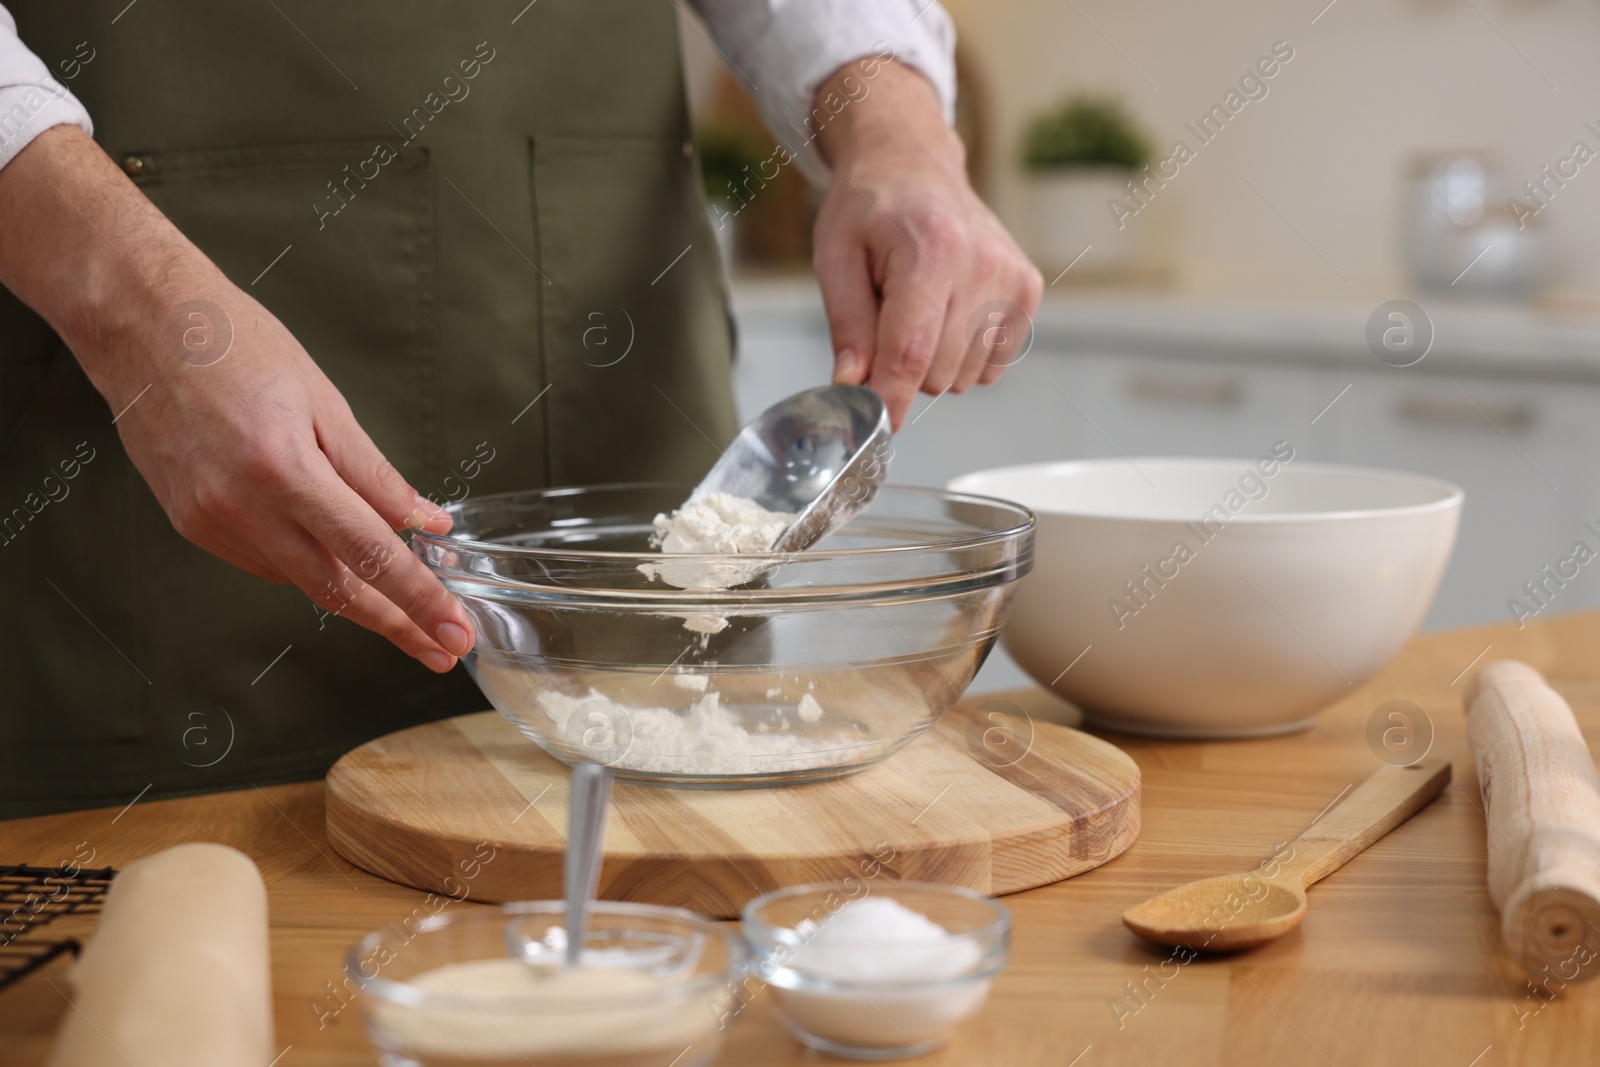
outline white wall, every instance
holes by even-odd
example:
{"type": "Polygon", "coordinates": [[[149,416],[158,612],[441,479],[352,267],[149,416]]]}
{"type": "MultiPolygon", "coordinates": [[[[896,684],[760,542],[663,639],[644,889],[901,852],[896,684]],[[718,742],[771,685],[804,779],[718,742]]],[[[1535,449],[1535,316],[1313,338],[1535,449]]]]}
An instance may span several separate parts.
{"type": "MultiPolygon", "coordinates": [[[[1182,126],[1210,107],[1278,39],[1291,43],[1296,56],[1269,84],[1269,96],[1246,106],[1132,225],[1149,227],[1186,288],[1200,291],[1390,296],[1405,289],[1399,240],[1401,178],[1408,155],[1416,150],[1486,148],[1499,154],[1505,176],[1518,186],[1581,139],[1600,150],[1600,140],[1582,128],[1591,119],[1600,127],[1600,2],[1579,0],[1338,0],[1317,18],[1327,0],[945,0],[988,86],[997,149],[993,179],[998,209],[1013,228],[1028,225],[1015,161],[1019,130],[1028,117],[1064,94],[1085,88],[1113,90],[1126,99],[1164,150],[1177,137],[1196,143],[1182,126]],[[1348,286],[1246,182],[1255,184],[1351,282],[1348,286]]],[[[1587,165],[1541,216],[1548,221],[1564,283],[1600,288],[1600,160],[1587,165]]]]}

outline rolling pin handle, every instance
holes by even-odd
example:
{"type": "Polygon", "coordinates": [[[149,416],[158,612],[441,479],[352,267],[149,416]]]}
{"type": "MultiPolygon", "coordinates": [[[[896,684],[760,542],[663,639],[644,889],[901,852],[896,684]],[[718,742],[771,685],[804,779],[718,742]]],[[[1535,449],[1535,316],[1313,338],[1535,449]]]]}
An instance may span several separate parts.
{"type": "Polygon", "coordinates": [[[1590,752],[1568,705],[1531,666],[1514,660],[1487,664],[1469,683],[1466,696],[1468,738],[1478,772],[1487,826],[1487,858],[1489,894],[1501,912],[1502,934],[1508,953],[1528,975],[1548,986],[1553,977],[1559,986],[1600,975],[1600,783],[1590,752]]]}

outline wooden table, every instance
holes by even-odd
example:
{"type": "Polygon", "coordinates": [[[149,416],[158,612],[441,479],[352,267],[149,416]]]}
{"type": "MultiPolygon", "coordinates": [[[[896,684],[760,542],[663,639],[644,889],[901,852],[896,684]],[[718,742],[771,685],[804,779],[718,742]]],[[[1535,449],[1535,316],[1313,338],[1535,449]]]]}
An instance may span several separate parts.
{"type": "MultiPolygon", "coordinates": [[[[1079,878],[1007,898],[1017,921],[1012,960],[986,1008],[950,1047],[925,1058],[930,1067],[965,1065],[1282,1065],[1487,1067],[1600,1063],[1600,981],[1537,995],[1504,956],[1484,882],[1485,825],[1462,727],[1461,695],[1468,667],[1499,657],[1521,657],[1543,671],[1571,703],[1593,747],[1600,728],[1600,615],[1430,635],[1416,640],[1388,670],[1326,712],[1309,732],[1286,738],[1232,743],[1168,743],[1113,737],[1144,769],[1144,833],[1124,856],[1079,878]],[[1433,750],[1454,760],[1455,782],[1438,801],[1312,891],[1309,915],[1299,930],[1255,952],[1177,965],[1131,936],[1118,921],[1124,907],[1184,880],[1252,866],[1378,764],[1365,733],[1374,710],[1390,699],[1408,699],[1426,710],[1437,734],[1433,750]]],[[[100,864],[120,865],[175,842],[210,840],[235,845],[256,859],[269,886],[277,1032],[284,1067],[372,1065],[356,1013],[330,994],[341,977],[342,952],[358,935],[411,913],[423,895],[367,876],[334,856],[324,837],[322,785],[310,783],[204,797],[0,823],[0,860],[59,864],[85,841],[100,864]]],[[[45,978],[61,985],[61,963],[0,994],[0,1063],[38,1064],[67,1005],[45,978]]],[[[758,1065],[818,1062],[783,1034],[760,995],[733,1031],[722,1064],[758,1065]]],[[[1010,695],[1037,718],[1069,719],[1073,711],[1041,690],[1010,695]]]]}

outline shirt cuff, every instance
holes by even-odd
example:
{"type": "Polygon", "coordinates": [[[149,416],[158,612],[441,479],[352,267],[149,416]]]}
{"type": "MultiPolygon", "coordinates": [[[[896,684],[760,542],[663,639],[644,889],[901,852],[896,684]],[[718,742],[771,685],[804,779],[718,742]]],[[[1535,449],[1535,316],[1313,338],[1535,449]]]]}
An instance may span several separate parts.
{"type": "Polygon", "coordinates": [[[756,84],[755,98],[774,137],[789,151],[803,175],[816,187],[826,187],[832,176],[816,145],[817,135],[838,110],[871,91],[871,78],[882,68],[873,62],[892,59],[919,71],[937,92],[947,122],[953,122],[956,87],[954,63],[955,30],[948,15],[937,2],[910,0],[808,0],[777,5],[767,29],[747,50],[756,84]],[[839,97],[846,102],[836,109],[817,105],[816,93],[823,81],[844,66],[858,60],[864,61],[854,75],[862,89],[839,97]]]}
{"type": "Polygon", "coordinates": [[[0,5],[0,167],[4,166],[43,131],[57,125],[72,123],[92,135],[92,125],[86,109],[50,72],[44,62],[18,39],[14,20],[4,7],[0,5]]]}
{"type": "Polygon", "coordinates": [[[11,85],[0,88],[0,167],[4,167],[39,134],[57,125],[75,125],[92,135],[93,129],[87,112],[75,97],[58,84],[53,86],[39,85],[11,85]]]}

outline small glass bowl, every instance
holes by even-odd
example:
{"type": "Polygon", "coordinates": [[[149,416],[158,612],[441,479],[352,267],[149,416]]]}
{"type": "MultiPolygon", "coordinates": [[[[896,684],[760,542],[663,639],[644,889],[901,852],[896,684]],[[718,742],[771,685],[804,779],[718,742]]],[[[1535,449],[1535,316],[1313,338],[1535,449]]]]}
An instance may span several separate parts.
{"type": "Polygon", "coordinates": [[[741,1004],[738,995],[748,959],[742,942],[722,926],[684,909],[605,901],[594,903],[581,970],[604,972],[577,992],[564,994],[559,983],[564,901],[535,901],[488,907],[466,904],[415,920],[408,919],[366,935],[350,949],[346,962],[347,977],[365,994],[359,998],[365,1027],[382,1067],[524,1067],[530,1061],[545,1067],[700,1067],[713,1061],[741,1004]]]}
{"type": "Polygon", "coordinates": [[[854,879],[847,882],[810,884],[779,890],[752,900],[743,911],[743,931],[755,971],[771,989],[781,1023],[802,1043],[831,1055],[864,1060],[896,1059],[919,1055],[945,1044],[953,1027],[976,1012],[987,997],[993,976],[1005,968],[1009,954],[1011,919],[1006,906],[965,888],[918,882],[877,883],[854,879]],[[874,932],[860,936],[825,933],[827,925],[849,903],[875,898],[893,900],[942,927],[951,936],[940,941],[893,939],[874,932]]]}

